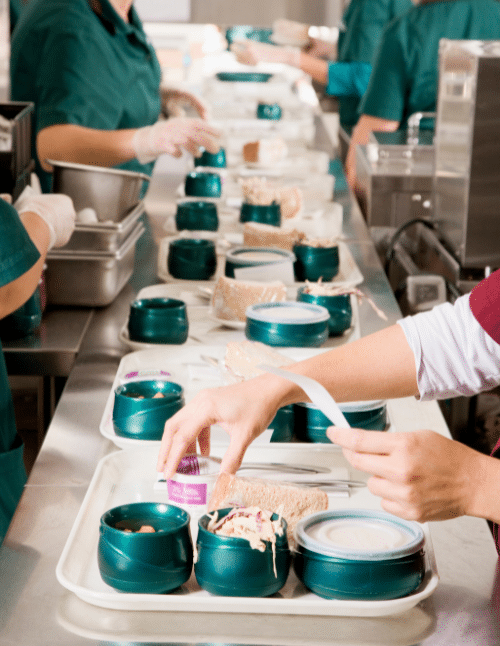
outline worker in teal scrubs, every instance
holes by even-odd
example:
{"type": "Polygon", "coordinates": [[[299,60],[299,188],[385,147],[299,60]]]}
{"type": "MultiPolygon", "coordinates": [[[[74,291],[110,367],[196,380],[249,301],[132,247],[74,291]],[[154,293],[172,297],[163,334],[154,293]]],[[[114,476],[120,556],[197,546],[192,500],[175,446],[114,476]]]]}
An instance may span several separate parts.
{"type": "Polygon", "coordinates": [[[432,112],[436,110],[437,96],[439,39],[444,38],[458,40],[495,40],[500,38],[500,2],[496,0],[426,0],[387,26],[373,63],[373,69],[368,87],[359,108],[361,115],[353,134],[346,164],[347,178],[352,187],[356,190],[355,155],[355,145],[366,144],[372,131],[393,131],[405,126],[409,116],[417,112],[432,112]]]}
{"type": "Polygon", "coordinates": [[[234,43],[231,48],[240,62],[247,64],[255,64],[260,61],[280,62],[300,68],[321,84],[325,85],[328,94],[339,98],[339,117],[341,125],[349,132],[356,123],[358,116],[358,104],[365,91],[369,81],[372,61],[384,29],[388,22],[407,11],[413,6],[411,0],[352,0],[346,10],[339,30],[337,61],[326,61],[306,53],[295,47],[280,47],[258,43],[253,41],[241,41],[234,43]]]}
{"type": "Polygon", "coordinates": [[[10,29],[11,33],[12,33],[23,10],[26,3],[26,0],[10,0],[9,8],[10,10],[10,29]]]}
{"type": "Polygon", "coordinates": [[[159,121],[163,101],[171,104],[173,97],[190,103],[204,117],[205,106],[191,94],[167,90],[160,92],[161,70],[154,49],[148,41],[140,20],[130,0],[30,0],[19,21],[11,42],[11,94],[14,101],[31,101],[35,103],[34,143],[37,154],[37,169],[44,191],[50,190],[51,183],[49,159],[122,168],[151,173],[154,160],[164,152],[178,157],[184,149],[198,155],[200,147],[217,152],[219,132],[201,118],[173,118],[159,121]]]}
{"type": "MultiPolygon", "coordinates": [[[[16,206],[19,212],[0,197],[0,318],[5,317],[23,304],[33,293],[38,285],[47,251],[53,246],[61,246],[67,242],[74,228],[75,214],[70,198],[62,195],[27,195],[23,194],[16,206]]],[[[9,386],[4,356],[0,346],[0,545],[4,537],[26,481],[26,474],[23,461],[23,444],[16,431],[13,403],[9,386]]]]}

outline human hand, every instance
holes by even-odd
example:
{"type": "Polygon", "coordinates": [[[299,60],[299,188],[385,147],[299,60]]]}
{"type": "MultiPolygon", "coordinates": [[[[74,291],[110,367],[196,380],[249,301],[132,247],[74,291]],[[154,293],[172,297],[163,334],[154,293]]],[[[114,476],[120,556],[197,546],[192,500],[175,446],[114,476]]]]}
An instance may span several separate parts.
{"type": "Polygon", "coordinates": [[[209,106],[200,98],[189,92],[173,88],[164,88],[162,91],[162,98],[163,104],[167,112],[170,117],[180,117],[185,116],[185,112],[182,106],[189,106],[193,108],[202,119],[207,119],[209,115],[209,106]]]}
{"type": "Polygon", "coordinates": [[[235,473],[241,464],[245,452],[250,443],[267,428],[275,415],[277,407],[266,401],[264,393],[266,389],[261,386],[263,379],[259,377],[249,381],[219,388],[203,390],[188,404],[166,422],[157,464],[157,472],[164,472],[167,479],[173,475],[181,458],[187,453],[191,452],[197,437],[202,455],[210,455],[210,425],[219,424],[230,436],[230,443],[222,461],[221,470],[230,473],[235,473]]]}
{"type": "Polygon", "coordinates": [[[337,55],[337,43],[335,42],[322,40],[317,38],[310,38],[309,42],[304,51],[306,51],[308,54],[317,58],[322,58],[330,60],[336,59],[337,55]]]}
{"type": "Polygon", "coordinates": [[[300,48],[296,47],[284,47],[272,45],[248,39],[234,41],[231,45],[230,49],[235,55],[238,62],[248,65],[255,65],[260,62],[281,63],[296,67],[300,67],[300,48]]]}
{"type": "Polygon", "coordinates": [[[475,506],[474,499],[481,486],[478,480],[482,459],[486,457],[458,442],[446,438],[430,430],[404,433],[387,433],[332,427],[327,430],[327,435],[332,442],[341,446],[345,457],[354,468],[372,474],[367,486],[373,494],[382,498],[382,508],[387,511],[403,518],[423,522],[448,519],[471,513],[475,506]]]}
{"type": "Polygon", "coordinates": [[[50,236],[49,249],[65,245],[69,240],[74,230],[76,215],[72,200],[68,196],[61,194],[38,194],[29,187],[23,191],[23,192],[14,205],[19,214],[30,212],[37,214],[48,225],[50,236]]]}
{"type": "Polygon", "coordinates": [[[154,160],[162,153],[167,153],[175,157],[181,157],[183,148],[195,156],[200,156],[200,147],[212,153],[218,152],[220,145],[219,140],[222,134],[219,130],[211,126],[205,120],[193,118],[175,118],[159,121],[153,125],[141,128],[136,131],[132,143],[137,159],[142,163],[147,163],[154,160]]]}

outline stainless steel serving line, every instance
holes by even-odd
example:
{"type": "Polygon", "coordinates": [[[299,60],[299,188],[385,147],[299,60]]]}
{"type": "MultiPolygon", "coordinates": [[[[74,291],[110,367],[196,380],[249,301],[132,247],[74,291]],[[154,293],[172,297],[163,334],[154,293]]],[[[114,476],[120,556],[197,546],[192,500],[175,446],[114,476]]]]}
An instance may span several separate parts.
{"type": "MultiPolygon", "coordinates": [[[[230,644],[292,646],[342,645],[399,646],[414,644],[474,644],[488,646],[499,642],[493,636],[494,616],[489,607],[497,560],[494,544],[485,521],[466,517],[430,525],[441,582],[434,595],[401,616],[377,617],[337,617],[281,615],[106,610],[86,603],[59,585],[54,571],[99,459],[117,448],[100,434],[99,425],[120,359],[128,351],[117,338],[131,301],[140,288],[155,282],[156,249],[150,227],[139,243],[133,278],[110,306],[94,310],[43,445],[0,553],[0,646],[72,646],[120,644],[230,644]],[[471,625],[477,629],[463,633],[471,625]]],[[[365,279],[361,287],[386,313],[391,324],[401,315],[353,196],[341,187],[342,176],[338,172],[336,198],[344,206],[344,229],[353,255],[365,279]]],[[[162,205],[169,201],[186,170],[182,160],[160,160],[145,203],[153,230],[161,219],[162,205]]],[[[447,430],[436,403],[419,404],[412,399],[400,402],[401,422],[405,429],[435,428],[446,435],[447,430]]],[[[361,334],[367,334],[387,324],[368,312],[361,319],[361,334]]],[[[321,129],[317,132],[325,147],[329,143],[321,129]]]]}

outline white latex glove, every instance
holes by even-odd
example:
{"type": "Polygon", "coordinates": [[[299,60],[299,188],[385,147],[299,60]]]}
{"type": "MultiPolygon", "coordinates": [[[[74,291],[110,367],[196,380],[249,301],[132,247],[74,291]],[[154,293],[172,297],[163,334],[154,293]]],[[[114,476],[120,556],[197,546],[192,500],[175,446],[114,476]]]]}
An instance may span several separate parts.
{"type": "Polygon", "coordinates": [[[240,63],[248,65],[255,65],[260,62],[283,63],[295,67],[300,67],[300,48],[296,47],[281,47],[247,39],[248,40],[238,40],[233,43],[230,48],[240,63]]]}
{"type": "Polygon", "coordinates": [[[50,234],[50,238],[49,249],[65,245],[69,240],[74,230],[76,215],[72,200],[68,196],[61,194],[38,194],[32,188],[28,186],[15,203],[14,206],[19,213],[31,212],[37,214],[47,224],[50,234]]]}
{"type": "Polygon", "coordinates": [[[184,107],[190,107],[194,109],[202,119],[206,119],[209,115],[209,106],[200,98],[189,92],[175,88],[162,88],[162,100],[165,108],[170,117],[176,117],[185,116],[185,112],[184,107]]]}
{"type": "Polygon", "coordinates": [[[136,156],[140,163],[147,163],[154,160],[163,153],[167,153],[175,157],[181,157],[183,148],[195,156],[200,156],[202,148],[212,153],[216,153],[220,148],[219,140],[222,133],[204,120],[189,118],[171,118],[136,130],[132,143],[136,156]]]}

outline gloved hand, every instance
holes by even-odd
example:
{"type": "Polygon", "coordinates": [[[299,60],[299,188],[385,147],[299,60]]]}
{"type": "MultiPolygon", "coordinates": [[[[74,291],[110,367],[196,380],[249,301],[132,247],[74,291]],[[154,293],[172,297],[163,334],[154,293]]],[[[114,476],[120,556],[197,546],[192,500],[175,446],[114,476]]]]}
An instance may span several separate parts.
{"type": "Polygon", "coordinates": [[[74,229],[76,215],[72,200],[68,196],[61,194],[37,194],[31,187],[27,187],[23,192],[14,205],[19,214],[30,212],[37,214],[48,226],[50,233],[50,238],[49,249],[65,245],[69,240],[74,229]]]}
{"type": "Polygon", "coordinates": [[[203,100],[191,93],[180,89],[172,88],[162,88],[162,100],[164,108],[170,117],[178,117],[185,116],[184,106],[192,107],[202,119],[208,118],[209,112],[209,107],[203,100]]]}
{"type": "Polygon", "coordinates": [[[205,120],[189,118],[172,118],[163,121],[159,121],[153,125],[141,128],[136,131],[132,143],[136,156],[140,163],[147,163],[154,160],[162,153],[167,153],[175,157],[181,157],[183,148],[195,156],[200,156],[202,148],[212,153],[218,152],[220,145],[219,140],[222,134],[219,130],[211,126],[205,120]]]}
{"type": "Polygon", "coordinates": [[[247,39],[248,40],[238,40],[232,43],[230,48],[240,63],[248,65],[255,65],[260,62],[283,63],[295,67],[300,67],[300,48],[296,47],[281,47],[247,39]]]}

